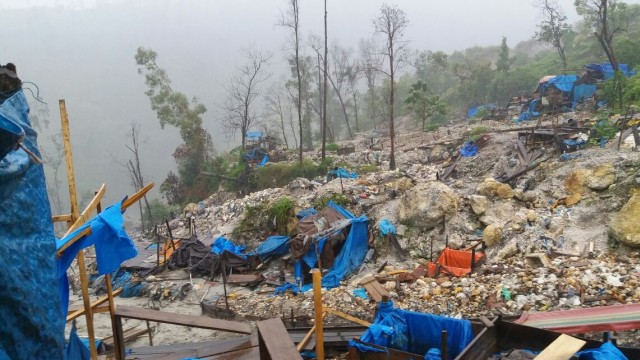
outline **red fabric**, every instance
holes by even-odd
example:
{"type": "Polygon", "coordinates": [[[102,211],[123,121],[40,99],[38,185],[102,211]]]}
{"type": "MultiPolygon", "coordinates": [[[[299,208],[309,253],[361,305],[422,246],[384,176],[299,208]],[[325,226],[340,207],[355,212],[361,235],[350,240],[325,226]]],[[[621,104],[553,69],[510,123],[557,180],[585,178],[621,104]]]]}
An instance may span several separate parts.
{"type": "MultiPolygon", "coordinates": [[[[457,276],[458,277],[463,276],[471,272],[471,265],[472,253],[468,251],[463,251],[445,248],[438,258],[437,263],[441,265],[441,273],[457,276]]],[[[436,276],[436,263],[429,262],[428,269],[429,276],[433,277],[436,276]]],[[[481,253],[475,253],[475,263],[477,264],[485,255],[481,253]]]]}
{"type": "Polygon", "coordinates": [[[626,304],[620,305],[558,311],[535,313],[525,313],[515,322],[519,324],[547,329],[567,334],[574,334],[591,332],[610,331],[622,331],[640,329],[640,304],[626,304]]]}

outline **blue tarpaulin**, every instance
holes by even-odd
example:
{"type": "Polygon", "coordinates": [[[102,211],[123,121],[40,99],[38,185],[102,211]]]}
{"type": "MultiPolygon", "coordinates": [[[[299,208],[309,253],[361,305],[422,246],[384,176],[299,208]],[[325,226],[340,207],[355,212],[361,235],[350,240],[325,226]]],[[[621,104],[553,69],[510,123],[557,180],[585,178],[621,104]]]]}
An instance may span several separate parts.
{"type": "Polygon", "coordinates": [[[289,252],[290,237],[277,235],[278,236],[272,236],[268,238],[257,247],[250,255],[257,255],[263,261],[270,256],[276,256],[285,254],[289,252]]]}
{"type": "Polygon", "coordinates": [[[596,349],[585,350],[577,353],[578,359],[581,360],[628,360],[628,358],[614,345],[610,342],[606,342],[598,348],[596,349]]]}
{"type": "Polygon", "coordinates": [[[260,163],[257,164],[258,167],[262,167],[266,165],[266,164],[269,160],[269,158],[268,154],[265,154],[263,158],[260,162],[260,163]]]}
{"type": "Polygon", "coordinates": [[[541,100],[535,99],[534,98],[529,105],[528,110],[520,114],[518,121],[517,122],[530,120],[538,116],[539,116],[539,112],[535,112],[535,108],[540,101],[541,100]]]}
{"type": "MultiPolygon", "coordinates": [[[[585,66],[588,70],[597,71],[603,74],[604,79],[607,80],[614,76],[614,71],[611,63],[602,63],[600,64],[589,64],[585,66]]],[[[637,75],[637,70],[633,69],[633,70],[629,68],[628,64],[618,64],[619,71],[623,72],[626,77],[629,77],[637,75]]]]}
{"type": "Polygon", "coordinates": [[[478,106],[468,109],[467,115],[470,118],[476,117],[479,111],[485,109],[491,111],[491,110],[495,110],[498,106],[494,103],[490,103],[492,104],[486,104],[478,106]]]}
{"type": "Polygon", "coordinates": [[[582,84],[576,85],[573,89],[573,107],[581,101],[594,95],[596,91],[596,84],[582,84]]]}
{"type": "Polygon", "coordinates": [[[263,136],[263,132],[261,131],[247,131],[246,134],[246,140],[255,141],[261,140],[263,136]]]}
{"type": "MultiPolygon", "coordinates": [[[[448,336],[447,344],[448,352],[448,359],[452,359],[459,355],[462,351],[473,339],[473,331],[470,321],[410,311],[394,308],[392,302],[381,303],[378,308],[378,312],[373,324],[361,337],[361,341],[422,355],[428,353],[430,349],[439,348],[441,344],[441,331],[446,329],[448,336]]],[[[352,341],[348,345],[358,348],[362,351],[371,351],[371,347],[364,347],[356,342],[352,341]]]]}
{"type": "Polygon", "coordinates": [[[89,360],[91,357],[89,348],[84,343],[78,336],[77,333],[75,321],[74,321],[71,329],[68,342],[65,348],[65,360],[89,360]]]}
{"type": "Polygon", "coordinates": [[[212,252],[217,255],[221,255],[225,251],[230,252],[243,258],[247,258],[243,253],[246,248],[246,246],[241,245],[237,245],[232,242],[224,237],[219,237],[212,243],[212,252]]]}
{"type": "Polygon", "coordinates": [[[69,286],[66,272],[80,250],[95,244],[96,258],[98,273],[102,275],[116,271],[122,262],[134,258],[137,254],[137,249],[125,231],[123,225],[124,220],[122,216],[121,202],[109,207],[78,229],[64,238],[57,241],[55,246],[59,249],[87,227],[91,227],[91,234],[82,238],[64,250],[57,263],[58,267],[59,289],[62,306],[62,314],[66,316],[68,304],[68,292],[69,286]]]}
{"type": "Polygon", "coordinates": [[[259,148],[255,148],[248,152],[243,155],[243,159],[247,160],[248,161],[256,161],[261,158],[262,159],[260,164],[263,164],[259,166],[264,166],[269,159],[268,154],[264,149],[259,148]],[[264,162],[264,164],[261,163],[264,162]]]}
{"type": "Polygon", "coordinates": [[[295,285],[290,283],[286,283],[274,289],[274,295],[284,295],[287,291],[291,291],[294,295],[298,293],[299,291],[298,287],[295,285]]]}
{"type": "Polygon", "coordinates": [[[357,178],[358,174],[354,172],[350,172],[347,170],[341,167],[338,168],[333,170],[330,170],[327,175],[327,176],[333,178],[357,178]]]}
{"type": "MultiPolygon", "coordinates": [[[[368,234],[367,232],[368,218],[365,216],[356,217],[351,213],[334,202],[330,201],[327,206],[333,208],[350,221],[346,226],[351,225],[349,233],[343,244],[342,248],[335,258],[333,264],[326,274],[322,277],[322,286],[328,289],[337,287],[343,278],[357,270],[363,262],[368,249],[368,234]]],[[[302,266],[302,260],[310,267],[313,268],[317,262],[316,251],[315,247],[312,247],[302,259],[294,263],[294,268],[296,272],[296,278],[301,278],[302,266]]],[[[302,287],[302,291],[306,291],[312,288],[312,284],[307,284],[302,287]]],[[[326,238],[321,239],[322,246],[326,238]]],[[[319,246],[319,253],[321,249],[319,246]]]]}
{"type": "Polygon", "coordinates": [[[382,235],[385,236],[391,233],[396,235],[396,229],[392,223],[387,219],[383,219],[379,222],[378,227],[382,235]]]}
{"type": "Polygon", "coordinates": [[[478,149],[477,145],[472,141],[468,141],[461,147],[460,151],[460,155],[463,157],[472,157],[477,155],[478,149]]]}
{"type": "MultiPolygon", "coordinates": [[[[31,359],[62,359],[64,354],[64,319],[61,315],[59,297],[56,286],[55,239],[49,201],[47,195],[43,166],[32,162],[23,149],[16,150],[10,145],[4,149],[12,150],[0,159],[0,320],[0,359],[24,360],[31,359]]],[[[5,100],[0,105],[0,113],[6,126],[24,131],[23,145],[38,156],[37,136],[28,116],[29,107],[23,91],[19,90],[5,100]]],[[[14,141],[5,141],[6,145],[14,141]]]]}
{"type": "Polygon", "coordinates": [[[300,210],[296,215],[298,219],[302,219],[306,217],[306,216],[313,215],[318,213],[316,209],[314,208],[308,208],[306,209],[300,210]]]}
{"type": "Polygon", "coordinates": [[[575,82],[576,82],[579,76],[574,74],[572,75],[559,75],[549,79],[546,83],[542,84],[545,90],[552,85],[563,92],[567,93],[571,91],[575,82]]]}

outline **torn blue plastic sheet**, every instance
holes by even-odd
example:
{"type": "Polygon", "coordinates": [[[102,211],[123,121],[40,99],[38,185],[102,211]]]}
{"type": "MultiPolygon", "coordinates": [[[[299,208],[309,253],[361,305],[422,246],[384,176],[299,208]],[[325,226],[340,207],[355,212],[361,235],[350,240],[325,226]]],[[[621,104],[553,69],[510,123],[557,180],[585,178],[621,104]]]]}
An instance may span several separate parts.
{"type": "Polygon", "coordinates": [[[357,288],[353,290],[353,293],[356,297],[361,298],[365,300],[369,300],[369,298],[364,288],[357,288]]]}
{"type": "Polygon", "coordinates": [[[262,167],[266,165],[266,164],[269,160],[269,158],[268,154],[265,154],[263,158],[259,164],[257,164],[258,167],[262,167]]]}
{"type": "Polygon", "coordinates": [[[460,155],[463,157],[472,157],[477,155],[478,149],[477,145],[475,145],[473,141],[468,141],[461,147],[460,151],[460,155]]]}
{"type": "Polygon", "coordinates": [[[350,172],[347,170],[341,167],[338,168],[333,170],[329,171],[327,175],[330,177],[337,178],[358,178],[358,174],[354,172],[350,172]]]}
{"type": "Polygon", "coordinates": [[[274,290],[274,295],[283,295],[288,291],[290,291],[295,295],[299,293],[299,290],[297,286],[293,284],[289,283],[285,283],[274,290]]]}
{"type": "Polygon", "coordinates": [[[74,321],[72,325],[71,331],[69,336],[69,340],[65,348],[65,360],[89,360],[91,357],[90,352],[87,346],[77,334],[76,326],[74,321]]]}
{"type": "Polygon", "coordinates": [[[274,256],[283,255],[289,252],[290,238],[289,236],[284,236],[279,235],[275,236],[272,236],[268,238],[259,245],[250,255],[257,255],[263,261],[270,256],[274,256]]]}
{"type": "Polygon", "coordinates": [[[577,353],[578,359],[581,360],[628,360],[628,358],[614,345],[610,342],[606,342],[598,348],[596,349],[585,350],[577,353]]]}
{"type": "Polygon", "coordinates": [[[243,254],[246,247],[247,246],[237,245],[229,240],[223,237],[219,237],[213,242],[212,247],[212,252],[217,255],[221,255],[225,251],[227,251],[244,258],[247,256],[243,254]]]}
{"type": "Polygon", "coordinates": [[[311,215],[318,214],[317,210],[314,208],[309,208],[301,210],[296,214],[296,215],[298,219],[303,219],[308,216],[311,215]]]}
{"type": "Polygon", "coordinates": [[[379,222],[378,227],[382,235],[385,236],[391,233],[396,235],[396,229],[394,225],[387,219],[384,218],[379,222]]]}
{"type": "Polygon", "coordinates": [[[560,161],[566,161],[574,159],[579,157],[583,155],[580,153],[566,153],[560,155],[560,161]]]}

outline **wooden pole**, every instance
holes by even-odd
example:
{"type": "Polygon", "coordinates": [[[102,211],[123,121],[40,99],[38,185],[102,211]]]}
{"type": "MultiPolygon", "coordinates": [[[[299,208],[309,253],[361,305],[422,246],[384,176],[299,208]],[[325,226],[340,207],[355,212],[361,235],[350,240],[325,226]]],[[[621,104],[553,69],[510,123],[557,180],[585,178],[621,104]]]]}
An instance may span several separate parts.
{"type": "MultiPolygon", "coordinates": [[[[70,139],[69,121],[65,102],[62,98],[59,102],[61,120],[61,124],[63,135],[63,141],[65,152],[70,199],[71,213],[74,222],[79,217],[79,213],[76,187],[70,139]]],[[[88,280],[86,272],[86,265],[83,251],[79,251],[77,257],[77,262],[79,270],[82,294],[88,333],[90,353],[93,360],[97,360],[97,350],[95,342],[95,336],[93,322],[93,317],[88,288],[88,280]]]]}
{"type": "Polygon", "coordinates": [[[321,282],[322,277],[321,273],[319,269],[312,269],[313,284],[314,298],[315,318],[316,346],[316,358],[319,360],[324,360],[324,349],[323,326],[323,307],[322,303],[321,282]]]}

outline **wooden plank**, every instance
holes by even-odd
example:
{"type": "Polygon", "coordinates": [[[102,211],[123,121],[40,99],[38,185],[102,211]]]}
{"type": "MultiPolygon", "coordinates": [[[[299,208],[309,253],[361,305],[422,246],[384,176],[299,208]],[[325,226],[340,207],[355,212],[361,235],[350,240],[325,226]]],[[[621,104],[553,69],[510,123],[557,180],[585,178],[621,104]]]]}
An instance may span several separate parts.
{"type": "Polygon", "coordinates": [[[233,284],[242,283],[250,283],[262,280],[263,276],[259,274],[231,274],[227,276],[227,283],[233,284]]]}
{"type": "MultiPolygon", "coordinates": [[[[67,316],[66,322],[68,322],[76,318],[85,314],[85,308],[81,308],[81,309],[75,311],[67,316]]],[[[91,303],[90,302],[90,307],[93,309],[106,302],[109,300],[108,295],[100,298],[99,298],[91,303]]],[[[113,292],[113,296],[117,296],[118,295],[122,292],[122,288],[118,289],[113,292]]],[[[108,309],[107,307],[107,311],[109,311],[108,309]]],[[[96,311],[91,311],[94,312],[96,311]]]]}
{"type": "Polygon", "coordinates": [[[146,194],[154,185],[154,183],[149,183],[143,188],[122,202],[121,207],[121,208],[123,212],[132,205],[134,204],[146,194]]]}
{"type": "MultiPolygon", "coordinates": [[[[143,328],[138,329],[135,327],[127,329],[123,333],[123,338],[125,342],[139,337],[145,334],[150,330],[143,328]]],[[[104,338],[102,342],[108,347],[113,347],[115,342],[114,337],[112,336],[108,336],[110,337],[104,338]]]]}
{"type": "MultiPolygon", "coordinates": [[[[92,311],[94,314],[99,313],[104,313],[109,312],[109,306],[107,305],[102,305],[100,306],[94,307],[92,311]]],[[[79,305],[75,305],[77,306],[70,306],[68,309],[68,315],[80,310],[83,310],[83,307],[79,305]]]]}
{"type": "Polygon", "coordinates": [[[246,334],[251,334],[251,329],[249,325],[244,323],[217,319],[201,316],[192,316],[158,311],[140,308],[121,306],[116,307],[116,318],[125,318],[143,320],[178,325],[235,333],[246,334]]]}
{"type": "Polygon", "coordinates": [[[383,296],[388,296],[388,291],[373,277],[367,277],[361,281],[361,284],[365,289],[371,298],[376,302],[380,302],[383,296]]]}
{"type": "Polygon", "coordinates": [[[367,327],[371,326],[371,323],[368,322],[357,318],[345,313],[331,308],[325,307],[323,307],[323,311],[331,314],[336,315],[350,321],[367,327]]]}
{"type": "MultiPolygon", "coordinates": [[[[324,314],[322,301],[321,284],[322,275],[320,269],[315,268],[311,270],[313,281],[313,288],[315,316],[316,357],[319,360],[324,360],[324,350],[323,327],[324,314]]],[[[261,346],[261,356],[263,354],[261,346]]],[[[273,358],[278,360],[278,357],[273,358]]]]}
{"type": "Polygon", "coordinates": [[[54,215],[52,216],[52,220],[54,223],[57,222],[67,222],[72,221],[73,217],[71,214],[63,214],[59,215],[54,215]]]}
{"type": "Polygon", "coordinates": [[[586,341],[575,338],[565,334],[561,334],[558,338],[542,351],[539,355],[534,358],[537,360],[568,360],[585,345],[586,341]]]}
{"type": "Polygon", "coordinates": [[[260,359],[270,360],[297,360],[302,359],[297,349],[292,341],[289,337],[286,329],[281,319],[275,318],[257,322],[260,352],[260,359]]]}
{"type": "MultiPolygon", "coordinates": [[[[315,333],[316,325],[314,324],[308,332],[302,339],[298,344],[297,347],[298,351],[300,351],[305,348],[307,344],[311,339],[315,333]]],[[[323,321],[327,314],[327,313],[323,312],[322,317],[323,321]]]]}

